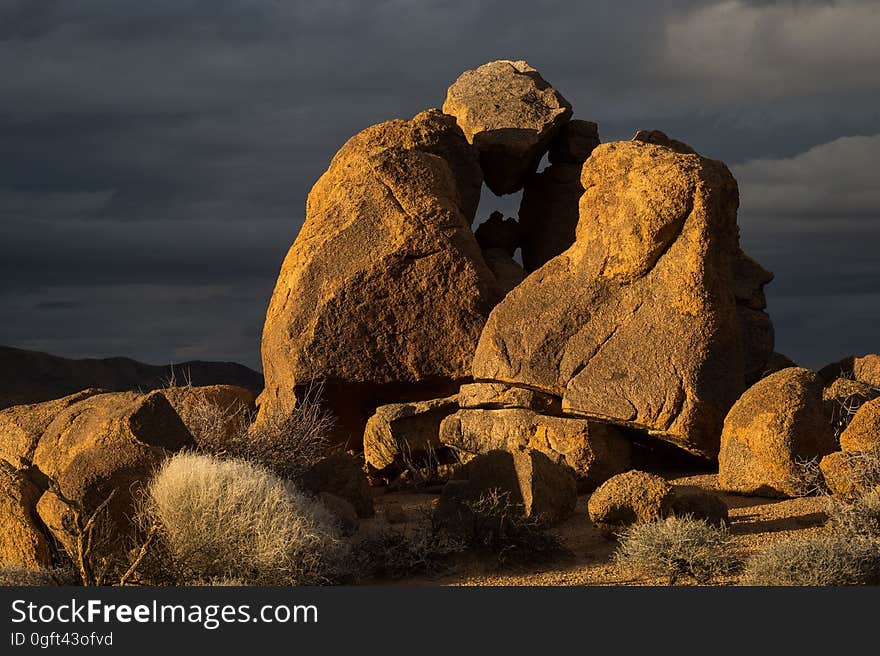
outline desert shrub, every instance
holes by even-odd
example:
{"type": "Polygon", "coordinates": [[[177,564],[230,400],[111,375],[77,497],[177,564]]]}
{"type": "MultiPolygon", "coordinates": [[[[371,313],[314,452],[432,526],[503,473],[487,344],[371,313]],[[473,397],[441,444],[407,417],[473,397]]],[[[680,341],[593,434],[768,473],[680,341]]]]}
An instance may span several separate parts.
{"type": "Polygon", "coordinates": [[[794,463],[794,474],[790,477],[793,489],[796,490],[799,496],[803,496],[826,495],[828,491],[820,466],[821,458],[808,458],[796,457],[794,463]]]}
{"type": "Polygon", "coordinates": [[[539,518],[525,516],[522,504],[511,502],[509,493],[492,488],[486,491],[476,498],[466,503],[468,514],[467,529],[461,536],[469,549],[491,555],[501,567],[520,564],[534,564],[552,562],[566,553],[557,535],[551,531],[544,529],[539,518]]]}
{"type": "Polygon", "coordinates": [[[615,560],[618,564],[638,571],[646,575],[667,578],[671,586],[683,577],[689,577],[699,583],[708,583],[734,570],[737,562],[731,554],[731,542],[725,527],[717,528],[702,520],[697,520],[689,516],[679,517],[671,516],[664,519],[631,525],[619,534],[620,543],[615,554],[615,560]]]}
{"type": "Polygon", "coordinates": [[[315,584],[333,582],[341,575],[346,550],[333,517],[317,500],[302,493],[264,468],[243,460],[223,460],[203,454],[181,453],[167,460],[148,485],[143,511],[148,524],[157,527],[160,545],[156,549],[165,551],[178,583],[228,578],[255,584],[315,584]]]}
{"type": "Polygon", "coordinates": [[[67,568],[45,569],[31,569],[21,566],[12,564],[0,565],[0,586],[47,586],[74,585],[79,583],[78,578],[73,570],[67,568]]]}
{"type": "Polygon", "coordinates": [[[462,542],[431,525],[425,525],[414,531],[387,529],[360,541],[355,547],[355,560],[358,573],[365,578],[398,579],[422,575],[434,576],[450,569],[450,561],[454,554],[461,552],[466,547],[462,542]]]}
{"type": "Polygon", "coordinates": [[[328,437],[335,424],[335,418],[322,406],[320,384],[307,388],[293,410],[288,416],[269,416],[254,424],[254,418],[243,405],[235,404],[224,408],[206,399],[195,400],[192,411],[191,428],[202,451],[222,458],[246,460],[263,466],[282,478],[297,480],[303,471],[326,455],[329,444],[328,437]]]}
{"type": "Polygon", "coordinates": [[[834,498],[829,498],[827,511],[830,528],[840,537],[849,536],[869,538],[880,540],[880,488],[876,488],[852,501],[841,500],[834,498]]]}
{"type": "Polygon", "coordinates": [[[876,541],[858,537],[822,533],[812,537],[779,543],[765,548],[747,559],[742,580],[744,585],[774,586],[824,586],[875,585],[880,583],[880,547],[876,541]]]}

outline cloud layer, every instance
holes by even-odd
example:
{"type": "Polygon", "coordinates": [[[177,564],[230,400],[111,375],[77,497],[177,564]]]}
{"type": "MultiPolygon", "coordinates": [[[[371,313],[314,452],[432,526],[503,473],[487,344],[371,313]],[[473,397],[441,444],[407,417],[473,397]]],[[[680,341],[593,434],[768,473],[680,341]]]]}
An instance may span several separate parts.
{"type": "MultiPolygon", "coordinates": [[[[345,140],[367,125],[441,104],[447,87],[461,71],[496,58],[526,58],[575,105],[576,116],[598,121],[603,140],[628,138],[639,128],[659,128],[733,165],[741,184],[743,239],[779,276],[771,288],[781,347],[795,357],[814,357],[803,341],[821,341],[840,351],[872,348],[859,328],[842,324],[829,333],[808,314],[817,302],[855,305],[862,298],[863,314],[878,310],[861,281],[877,282],[868,255],[878,245],[878,186],[871,176],[880,130],[880,48],[880,6],[875,2],[618,1],[614,2],[407,0],[310,2],[265,0],[0,0],[0,140],[5,154],[0,162],[0,307],[15,320],[0,322],[0,342],[72,355],[126,355],[160,361],[185,356],[258,362],[258,330],[282,257],[301,225],[307,191],[345,140]],[[806,289],[817,259],[835,266],[822,268],[821,283],[806,289]],[[813,300],[794,303],[795,293],[813,300]]],[[[480,211],[515,207],[515,200],[486,197],[480,211]]]]}

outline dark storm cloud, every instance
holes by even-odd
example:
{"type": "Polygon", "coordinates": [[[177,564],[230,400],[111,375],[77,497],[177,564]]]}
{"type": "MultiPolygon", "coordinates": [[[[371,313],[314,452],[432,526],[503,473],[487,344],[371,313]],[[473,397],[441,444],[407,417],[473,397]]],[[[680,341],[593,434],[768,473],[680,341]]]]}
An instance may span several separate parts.
{"type": "MultiPolygon", "coordinates": [[[[0,143],[4,155],[0,163],[0,307],[16,320],[0,322],[0,342],[74,355],[127,355],[160,361],[183,355],[257,362],[259,328],[280,261],[302,222],[306,193],[343,141],[367,125],[441,104],[447,87],[461,71],[496,58],[525,58],[538,68],[574,104],[577,116],[598,121],[603,139],[629,138],[637,128],[662,128],[708,155],[732,162],[741,183],[743,240],[778,276],[770,291],[782,349],[794,356],[811,352],[801,342],[821,339],[839,349],[862,348],[869,332],[843,326],[832,340],[821,321],[807,320],[819,300],[837,316],[862,302],[859,318],[880,310],[867,288],[877,280],[869,254],[876,241],[877,189],[864,162],[874,157],[880,124],[879,54],[880,10],[876,2],[700,2],[418,1],[155,0],[148,2],[109,0],[0,0],[0,143]]],[[[513,214],[516,200],[485,198],[481,215],[497,206],[513,214]]]]}

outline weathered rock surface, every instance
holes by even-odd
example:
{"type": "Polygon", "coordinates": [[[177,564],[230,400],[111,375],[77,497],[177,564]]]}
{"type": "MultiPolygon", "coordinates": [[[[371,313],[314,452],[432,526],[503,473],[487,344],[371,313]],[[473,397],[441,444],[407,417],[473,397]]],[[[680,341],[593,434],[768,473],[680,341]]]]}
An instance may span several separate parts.
{"type": "Polygon", "coordinates": [[[445,487],[438,505],[439,516],[449,518],[459,513],[462,505],[475,502],[483,495],[493,490],[506,494],[511,503],[522,504],[524,514],[547,524],[553,524],[570,516],[574,510],[576,502],[576,487],[574,478],[569,469],[555,463],[544,454],[534,449],[512,451],[491,451],[475,458],[461,468],[453,481],[445,487]]]}
{"type": "Polygon", "coordinates": [[[364,435],[364,456],[368,465],[379,471],[395,466],[400,467],[403,456],[417,462],[423,458],[427,451],[431,450],[435,451],[441,447],[439,436],[440,424],[443,419],[458,410],[457,396],[420,402],[383,405],[377,408],[376,412],[367,422],[364,435]]]}
{"type": "Polygon", "coordinates": [[[855,358],[853,362],[853,374],[855,379],[876,387],[880,387],[880,355],[874,354],[869,354],[862,357],[855,358]]]}
{"type": "Polygon", "coordinates": [[[502,297],[522,282],[525,278],[526,274],[522,266],[515,261],[507,252],[501,249],[495,248],[482,251],[483,258],[489,269],[495,277],[496,283],[502,297]]]}
{"type": "Polygon", "coordinates": [[[745,388],[748,375],[767,361],[773,349],[766,338],[770,318],[755,306],[762,305],[760,287],[767,276],[758,276],[740,251],[736,222],[737,184],[724,164],[660,145],[634,141],[598,145],[584,165],[581,180],[584,189],[574,245],[533,273],[494,309],[481,336],[474,361],[474,378],[536,388],[562,397],[565,412],[647,429],[693,453],[709,457],[716,455],[724,416],[745,388]],[[738,279],[748,275],[749,284],[738,279]]]}
{"type": "Polygon", "coordinates": [[[880,399],[876,398],[861,405],[845,429],[840,435],[840,446],[843,451],[868,451],[880,449],[880,399]]]}
{"type": "Polygon", "coordinates": [[[35,510],[41,491],[21,472],[15,471],[13,467],[0,462],[0,540],[0,565],[17,565],[32,569],[52,567],[52,558],[46,538],[37,523],[35,510]]]}
{"type": "Polygon", "coordinates": [[[375,513],[373,501],[366,476],[358,459],[344,452],[336,452],[321,460],[306,471],[299,482],[302,488],[317,495],[325,492],[341,498],[352,504],[359,517],[372,517],[375,513]]]}
{"type": "Polygon", "coordinates": [[[826,485],[833,495],[848,499],[855,499],[874,488],[880,478],[880,472],[877,454],[871,452],[837,451],[822,458],[820,468],[826,485]]]}
{"type": "Polygon", "coordinates": [[[549,149],[548,157],[551,164],[571,164],[582,165],[600,142],[597,123],[589,121],[575,119],[569,121],[562,126],[557,137],[552,142],[549,149]]]}
{"type": "Polygon", "coordinates": [[[443,420],[440,427],[440,442],[465,453],[482,454],[497,450],[519,451],[528,448],[541,451],[553,461],[570,468],[582,489],[592,489],[611,476],[626,470],[630,465],[631,443],[616,427],[583,419],[547,416],[525,409],[511,408],[507,409],[463,409],[443,420]]]}
{"type": "Polygon", "coordinates": [[[669,514],[674,496],[674,489],[663,478],[643,471],[632,470],[613,477],[601,485],[590,497],[588,503],[588,510],[591,521],[603,532],[609,534],[629,524],[653,521],[669,514]]]}
{"type": "Polygon", "coordinates": [[[0,411],[0,460],[4,460],[17,469],[23,469],[30,466],[38,441],[48,426],[57,415],[72,405],[101,392],[100,390],[88,389],[63,398],[29,405],[15,406],[0,411]]]}
{"type": "Polygon", "coordinates": [[[556,135],[571,116],[571,105],[526,62],[501,60],[488,63],[462,74],[449,89],[443,107],[444,113],[454,116],[469,142],[478,150],[486,184],[497,195],[512,193],[520,189],[528,175],[534,171],[556,135]]]}
{"type": "Polygon", "coordinates": [[[540,413],[558,414],[561,409],[561,402],[559,398],[542,392],[520,387],[514,387],[500,383],[477,382],[461,386],[458,396],[459,406],[464,409],[473,408],[519,408],[533,410],[540,413]]]}
{"type": "Polygon", "coordinates": [[[750,388],[735,404],[725,420],[719,456],[719,484],[722,490],[746,494],[775,497],[796,496],[802,492],[797,463],[824,456],[837,448],[828,410],[822,398],[823,390],[821,378],[814,372],[801,368],[788,368],[761,380],[750,388]]]}
{"type": "Polygon", "coordinates": [[[267,387],[259,399],[260,417],[289,413],[303,389],[315,380],[324,380],[324,403],[338,417],[341,439],[360,440],[367,419],[380,404],[449,396],[468,378],[475,345],[488,314],[501,295],[492,272],[486,266],[471,228],[481,188],[481,173],[475,150],[468,144],[453,118],[431,109],[408,121],[396,120],[370,127],[346,142],[309,194],[305,224],[285,259],[266,317],[261,348],[267,387]]]}
{"type": "MultiPolygon", "coordinates": [[[[189,432],[162,392],[154,392],[145,395],[133,392],[119,392],[92,396],[73,405],[57,415],[46,429],[34,452],[33,463],[46,476],[57,483],[63,495],[91,514],[115,490],[107,515],[115,535],[126,535],[131,529],[132,496],[153,470],[169,453],[196,445],[189,432]]],[[[51,489],[42,495],[37,507],[38,515],[64,545],[70,548],[70,537],[63,529],[68,508],[51,489]]]]}

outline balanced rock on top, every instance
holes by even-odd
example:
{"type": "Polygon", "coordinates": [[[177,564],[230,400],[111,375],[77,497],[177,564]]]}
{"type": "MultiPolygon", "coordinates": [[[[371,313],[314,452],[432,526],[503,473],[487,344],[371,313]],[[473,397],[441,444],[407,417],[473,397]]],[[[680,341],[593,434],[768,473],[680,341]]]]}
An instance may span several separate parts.
{"type": "Polygon", "coordinates": [[[500,60],[488,63],[462,74],[448,90],[442,111],[455,117],[468,140],[478,151],[487,186],[497,195],[509,194],[520,190],[528,175],[534,172],[553,138],[572,113],[570,104],[525,61],[500,60]]]}

